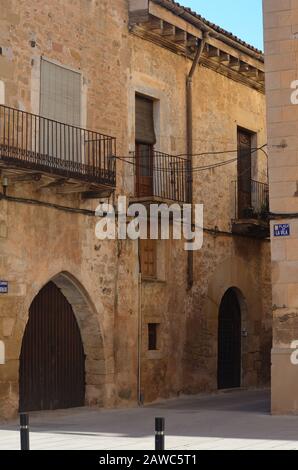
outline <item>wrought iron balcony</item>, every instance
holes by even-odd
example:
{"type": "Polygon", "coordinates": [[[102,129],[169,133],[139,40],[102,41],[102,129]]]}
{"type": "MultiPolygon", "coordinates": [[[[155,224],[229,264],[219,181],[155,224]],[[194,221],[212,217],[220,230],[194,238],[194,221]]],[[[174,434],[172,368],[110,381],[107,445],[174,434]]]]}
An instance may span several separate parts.
{"type": "Polygon", "coordinates": [[[31,170],[49,175],[55,175],[63,178],[76,180],[93,184],[93,190],[96,186],[114,188],[116,184],[116,165],[115,161],[116,149],[116,139],[109,136],[45,118],[40,116],[5,106],[0,105],[0,163],[2,167],[31,170]]]}
{"type": "Polygon", "coordinates": [[[269,206],[269,184],[250,179],[233,182],[234,188],[235,212],[233,223],[233,232],[263,238],[269,236],[269,224],[268,220],[269,206]]]}
{"type": "Polygon", "coordinates": [[[135,154],[136,178],[136,197],[149,200],[164,200],[173,201],[185,204],[188,200],[188,193],[189,181],[187,169],[187,160],[183,158],[166,154],[161,152],[155,151],[145,146],[140,146],[140,148],[135,154]]]}

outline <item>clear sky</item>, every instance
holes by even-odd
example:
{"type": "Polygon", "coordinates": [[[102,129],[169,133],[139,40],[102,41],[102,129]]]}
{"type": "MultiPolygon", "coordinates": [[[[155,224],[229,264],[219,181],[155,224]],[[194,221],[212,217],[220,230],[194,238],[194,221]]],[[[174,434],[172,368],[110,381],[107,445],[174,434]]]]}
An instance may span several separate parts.
{"type": "Polygon", "coordinates": [[[262,11],[262,0],[176,0],[183,5],[189,7],[210,21],[218,25],[259,49],[263,50],[263,34],[262,11]]]}

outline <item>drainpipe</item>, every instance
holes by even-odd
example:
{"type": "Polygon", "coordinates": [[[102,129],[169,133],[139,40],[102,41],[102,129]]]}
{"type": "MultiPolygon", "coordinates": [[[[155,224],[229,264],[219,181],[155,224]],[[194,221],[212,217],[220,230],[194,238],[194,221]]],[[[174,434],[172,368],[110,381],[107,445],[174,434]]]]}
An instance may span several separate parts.
{"type": "MultiPolygon", "coordinates": [[[[209,33],[204,31],[202,40],[198,46],[192,65],[191,69],[187,77],[186,86],[186,96],[187,128],[186,132],[187,134],[187,176],[189,181],[188,188],[188,203],[192,205],[193,203],[193,180],[192,176],[193,160],[193,87],[193,78],[196,68],[200,61],[209,33]]],[[[188,251],[187,276],[187,281],[188,289],[191,289],[193,285],[193,251],[188,251]]],[[[194,224],[194,216],[193,209],[192,207],[191,216],[192,227],[194,224]]]]}
{"type": "MultiPolygon", "coordinates": [[[[142,406],[144,401],[143,396],[141,385],[142,373],[142,368],[141,370],[142,362],[142,329],[143,325],[142,310],[142,279],[141,268],[139,268],[138,285],[138,350],[137,383],[137,392],[138,406],[142,406]]],[[[139,267],[140,265],[140,250],[139,252],[139,267]]]]}

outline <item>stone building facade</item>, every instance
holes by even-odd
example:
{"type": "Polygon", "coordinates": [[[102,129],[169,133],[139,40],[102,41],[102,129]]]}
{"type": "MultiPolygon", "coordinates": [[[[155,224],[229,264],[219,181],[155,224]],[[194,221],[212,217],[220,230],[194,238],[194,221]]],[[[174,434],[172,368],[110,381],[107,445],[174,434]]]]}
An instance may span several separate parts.
{"type": "Polygon", "coordinates": [[[0,201],[0,340],[5,349],[0,367],[0,416],[7,418],[17,413],[20,395],[28,409],[33,377],[43,377],[42,387],[51,396],[43,397],[39,391],[40,408],[64,403],[57,390],[60,381],[46,383],[51,366],[59,378],[57,347],[50,342],[51,332],[59,331],[58,305],[65,305],[65,321],[70,331],[78,331],[82,342],[65,352],[69,377],[77,372],[70,363],[75,354],[84,362],[84,404],[108,407],[132,405],[187,393],[197,393],[232,387],[255,387],[267,385],[270,377],[271,313],[270,245],[267,237],[266,206],[267,162],[262,147],[266,142],[263,56],[260,52],[170,0],[86,0],[42,2],[38,0],[1,0],[0,5],[0,134],[2,191],[0,201]],[[116,202],[117,195],[127,195],[130,202],[191,202],[204,204],[204,247],[192,255],[184,251],[184,241],[155,239],[149,244],[131,240],[98,240],[95,236],[95,211],[100,201],[116,202]],[[224,359],[230,344],[237,357],[234,361],[224,359]],[[143,109],[149,120],[141,129],[138,118],[143,109]],[[156,161],[162,162],[159,167],[163,184],[157,185],[156,161]],[[192,77],[187,79],[195,57],[199,60],[192,77]],[[42,354],[45,362],[36,360],[36,350],[42,354]],[[37,338],[44,338],[48,348],[43,347],[37,338]],[[142,132],[148,133],[142,142],[142,132]]]}
{"type": "Polygon", "coordinates": [[[271,230],[272,246],[273,321],[272,380],[272,410],[274,414],[298,413],[297,393],[298,389],[297,349],[298,341],[298,291],[297,208],[297,151],[298,147],[297,132],[298,113],[297,104],[297,83],[298,73],[296,60],[298,48],[297,37],[297,21],[298,7],[297,2],[291,1],[278,2],[271,0],[264,0],[265,53],[266,57],[266,84],[268,103],[268,126],[270,193],[270,206],[272,214],[271,230]]]}

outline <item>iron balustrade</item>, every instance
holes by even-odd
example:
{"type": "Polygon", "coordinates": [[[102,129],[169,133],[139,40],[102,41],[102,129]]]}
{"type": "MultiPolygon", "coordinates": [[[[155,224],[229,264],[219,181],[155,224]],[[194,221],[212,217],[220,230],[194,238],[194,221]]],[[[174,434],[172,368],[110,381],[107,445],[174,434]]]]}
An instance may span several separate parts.
{"type": "Polygon", "coordinates": [[[151,197],[178,202],[187,204],[189,196],[189,188],[191,175],[188,169],[188,161],[184,158],[171,155],[157,151],[152,150],[144,154],[136,152],[135,156],[137,197],[151,197]]]}
{"type": "Polygon", "coordinates": [[[240,185],[238,181],[234,181],[235,193],[235,219],[260,219],[264,218],[268,215],[269,209],[269,184],[251,179],[247,181],[244,189],[243,184],[240,185]]]}
{"type": "Polygon", "coordinates": [[[116,187],[116,138],[56,121],[37,115],[2,105],[0,105],[0,161],[12,166],[58,175],[62,177],[79,179],[87,182],[116,187]]]}

